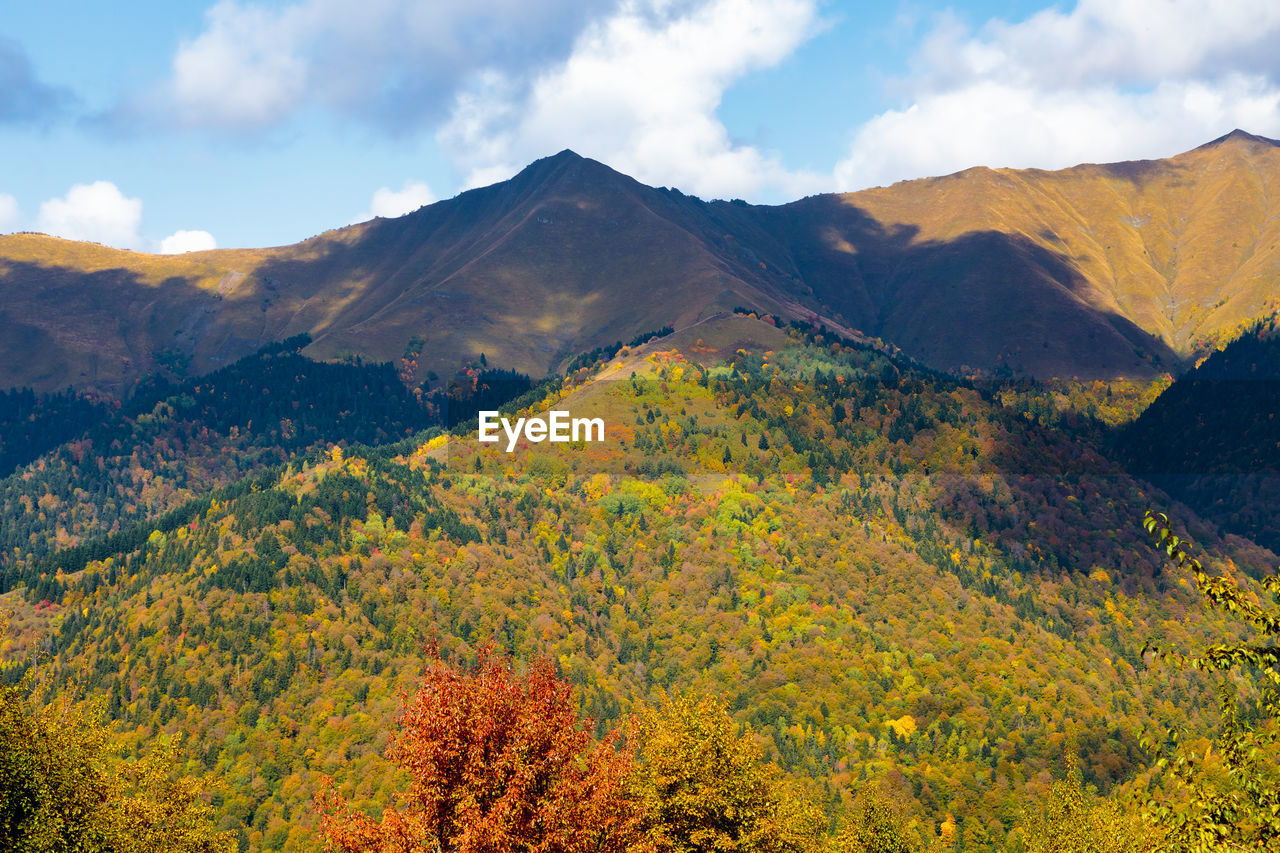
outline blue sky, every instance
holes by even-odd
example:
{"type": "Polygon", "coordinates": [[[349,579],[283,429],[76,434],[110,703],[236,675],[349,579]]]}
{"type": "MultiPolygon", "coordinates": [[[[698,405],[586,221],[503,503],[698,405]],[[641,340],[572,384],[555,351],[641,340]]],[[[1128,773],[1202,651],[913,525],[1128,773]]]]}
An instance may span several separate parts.
{"type": "Polygon", "coordinates": [[[1238,127],[1270,137],[1280,135],[1280,7],[1272,0],[1086,0],[1075,3],[788,0],[164,0],[111,4],[48,0],[8,7],[0,24],[0,142],[8,168],[0,172],[0,232],[34,230],[146,251],[285,244],[374,215],[396,215],[467,188],[505,179],[536,158],[570,147],[653,185],[675,186],[696,195],[775,203],[818,192],[852,190],[979,165],[1058,168],[1078,163],[1171,156],[1238,127]]]}

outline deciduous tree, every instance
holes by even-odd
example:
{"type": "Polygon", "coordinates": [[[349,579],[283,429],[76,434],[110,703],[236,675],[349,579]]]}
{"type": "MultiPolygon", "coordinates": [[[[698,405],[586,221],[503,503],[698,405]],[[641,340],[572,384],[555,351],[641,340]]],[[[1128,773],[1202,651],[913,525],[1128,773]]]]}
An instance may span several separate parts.
{"type": "Polygon", "coordinates": [[[641,763],[632,780],[632,789],[645,806],[645,820],[652,842],[659,853],[699,853],[717,851],[740,853],[799,853],[818,849],[825,826],[819,810],[782,782],[775,768],[762,762],[760,751],[749,732],[740,732],[720,701],[679,695],[668,699],[660,708],[642,715],[638,727],[641,763]]]}
{"type": "Polygon", "coordinates": [[[407,704],[400,718],[401,732],[388,753],[407,773],[410,782],[397,807],[385,810],[379,823],[351,809],[331,787],[316,798],[323,818],[323,833],[331,851],[389,853],[428,850],[444,853],[622,853],[641,839],[638,807],[626,796],[624,781],[631,767],[631,755],[611,741],[592,745],[588,723],[579,715],[568,684],[558,678],[546,659],[533,664],[523,676],[514,673],[511,662],[485,646],[475,667],[461,670],[438,659],[427,669],[418,692],[407,704]]]}
{"type": "Polygon", "coordinates": [[[1167,732],[1163,743],[1145,742],[1158,754],[1158,765],[1172,773],[1175,791],[1174,802],[1151,801],[1144,809],[1147,816],[1170,832],[1168,849],[1175,851],[1268,851],[1280,848],[1280,575],[1263,578],[1261,596],[1246,591],[1231,577],[1210,575],[1198,559],[1190,555],[1187,543],[1173,533],[1167,515],[1148,511],[1143,521],[1146,531],[1177,567],[1192,574],[1197,589],[1213,607],[1244,618],[1258,636],[1250,640],[1212,645],[1197,654],[1188,655],[1148,644],[1148,650],[1188,667],[1213,672],[1231,673],[1249,681],[1255,707],[1241,712],[1235,683],[1225,678],[1220,686],[1222,728],[1202,758],[1179,744],[1177,731],[1167,732]],[[1221,773],[1207,766],[1214,751],[1221,773]]]}

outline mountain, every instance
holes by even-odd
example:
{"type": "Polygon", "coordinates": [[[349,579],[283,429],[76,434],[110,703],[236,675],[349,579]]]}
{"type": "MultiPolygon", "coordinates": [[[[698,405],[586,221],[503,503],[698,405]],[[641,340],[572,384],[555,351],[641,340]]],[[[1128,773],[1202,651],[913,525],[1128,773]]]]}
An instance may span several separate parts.
{"type": "Polygon", "coordinates": [[[1280,410],[1280,339],[1274,318],[1258,324],[1176,380],[1135,419],[1119,429],[1117,448],[1130,471],[1157,485],[1196,510],[1204,518],[1280,553],[1280,424],[1275,417],[1280,410]]]}
{"type": "Polygon", "coordinates": [[[263,344],[306,332],[314,357],[417,361],[417,381],[433,371],[447,375],[479,355],[534,376],[552,371],[573,354],[667,325],[683,327],[739,306],[788,318],[814,319],[857,339],[881,339],[936,369],[1011,370],[1036,376],[1149,377],[1178,369],[1202,349],[1230,338],[1244,325],[1275,310],[1280,150],[1275,142],[1238,131],[1171,159],[1076,167],[1055,172],[982,168],[843,195],[821,195],[774,207],[693,198],[673,189],[654,189],[569,151],[535,162],[509,181],[468,192],[395,219],[374,219],[285,247],[155,256],[29,234],[0,237],[0,387],[85,388],[119,396],[141,377],[177,360],[202,374],[253,352],[263,344]]]}
{"type": "Polygon", "coordinates": [[[895,284],[896,295],[883,336],[938,366],[973,357],[975,367],[1005,362],[1041,375],[1065,375],[1091,358],[1081,352],[1104,347],[1094,363],[1142,372],[1126,355],[1167,366],[1225,338],[1280,307],[1275,286],[1280,260],[1280,211],[1273,200],[1280,185],[1280,143],[1238,131],[1169,160],[1079,166],[1061,171],[971,169],[951,176],[903,183],[842,197],[878,223],[890,224],[911,247],[932,247],[941,260],[902,258],[908,263],[885,278],[895,284]],[[959,317],[969,342],[938,334],[948,317],[959,317]],[[902,314],[914,304],[924,304],[919,320],[902,314]],[[930,337],[943,339],[936,356],[928,352],[930,337]]]}
{"type": "Polygon", "coordinates": [[[159,367],[168,353],[189,357],[191,371],[202,373],[252,352],[264,343],[305,332],[315,339],[307,354],[323,358],[357,355],[383,362],[421,351],[419,380],[431,369],[447,375],[484,353],[503,366],[540,376],[576,353],[671,324],[685,325],[743,304],[781,311],[779,300],[729,270],[689,223],[703,203],[642,185],[595,162],[567,152],[534,163],[510,181],[469,192],[394,220],[378,219],[286,247],[257,251],[216,251],[165,258],[30,235],[0,238],[0,283],[4,296],[0,329],[0,384],[52,389],[72,385],[118,394],[139,377],[159,367]]]}
{"type": "MultiPolygon", "coordinates": [[[[0,676],[17,681],[28,651],[42,650],[42,686],[74,685],[102,703],[128,749],[182,732],[180,768],[219,779],[207,789],[220,821],[253,850],[318,850],[311,798],[328,775],[369,814],[390,803],[398,776],[383,756],[403,689],[412,690],[427,640],[461,660],[490,638],[522,660],[548,655],[603,731],[665,693],[691,690],[724,698],[737,721],[751,725],[767,755],[838,810],[840,799],[882,778],[907,817],[916,850],[942,840],[967,850],[1023,850],[1026,820],[1075,758],[1086,782],[1103,791],[1149,792],[1148,757],[1137,741],[1142,728],[1172,722],[1187,725],[1189,741],[1212,726],[1213,683],[1202,673],[1144,664],[1147,638],[1188,649],[1231,631],[1228,619],[1200,610],[1195,592],[1167,573],[1136,522],[1145,508],[1168,500],[1101,455],[1090,430],[1040,424],[1022,391],[978,385],[812,329],[787,329],[739,314],[709,321],[585,367],[522,414],[561,409],[606,420],[605,441],[571,444],[527,443],[511,453],[468,434],[423,434],[383,447],[337,447],[291,460],[182,506],[155,523],[50,554],[32,551],[4,572],[0,608],[14,611],[0,676]]],[[[1267,566],[1275,556],[1188,516],[1184,523],[1214,568],[1267,566]]],[[[32,485],[11,513],[30,525],[61,509],[52,489],[66,476],[53,464],[35,464],[13,477],[32,485]]],[[[238,371],[310,370],[291,353],[268,353],[238,371]]],[[[115,452],[137,460],[129,471],[155,490],[161,478],[122,434],[115,452]]],[[[215,400],[240,381],[218,375],[215,400]]],[[[133,440],[155,445],[148,421],[133,440]]]]}

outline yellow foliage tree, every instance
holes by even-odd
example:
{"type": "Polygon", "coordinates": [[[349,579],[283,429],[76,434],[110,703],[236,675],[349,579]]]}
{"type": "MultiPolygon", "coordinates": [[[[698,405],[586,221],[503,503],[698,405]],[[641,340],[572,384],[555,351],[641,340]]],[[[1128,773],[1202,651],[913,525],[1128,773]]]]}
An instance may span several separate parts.
{"type": "MultiPolygon", "coordinates": [[[[851,811],[835,841],[835,853],[908,853],[911,849],[905,837],[904,822],[900,811],[884,793],[872,786],[858,793],[851,811]]],[[[954,834],[954,822],[950,831],[954,834]]]]}
{"type": "MultiPolygon", "coordinates": [[[[197,780],[172,776],[175,752],[171,747],[155,750],[139,761],[125,761],[118,755],[110,731],[100,723],[96,709],[79,708],[63,697],[36,708],[30,698],[31,672],[17,685],[0,685],[0,850],[16,853],[44,853],[48,851],[91,851],[99,853],[215,853],[236,848],[229,835],[215,831],[212,808],[202,799],[203,792],[197,780]]],[[[7,620],[0,613],[0,635],[7,631],[7,620]]]]}
{"type": "Polygon", "coordinates": [[[807,853],[821,848],[825,823],[819,810],[783,782],[776,768],[763,762],[760,751],[749,731],[740,732],[719,700],[682,696],[668,699],[661,707],[641,715],[637,727],[641,763],[631,778],[632,793],[645,806],[648,834],[657,853],[694,853],[728,851],[735,853],[807,853]]]}
{"type": "Polygon", "coordinates": [[[21,687],[0,686],[0,849],[21,853],[51,851],[101,851],[105,853],[211,853],[235,849],[235,843],[228,835],[215,831],[212,809],[202,798],[204,792],[196,780],[172,777],[173,749],[160,749],[137,761],[125,761],[115,754],[109,731],[90,713],[61,700],[35,710],[21,687]]]}
{"type": "Polygon", "coordinates": [[[1148,853],[1160,849],[1161,834],[1143,821],[1136,809],[1126,808],[1118,800],[1087,796],[1082,789],[1080,769],[1072,761],[1067,780],[1054,782],[1042,813],[1033,817],[1028,823],[1028,853],[1148,853]]]}

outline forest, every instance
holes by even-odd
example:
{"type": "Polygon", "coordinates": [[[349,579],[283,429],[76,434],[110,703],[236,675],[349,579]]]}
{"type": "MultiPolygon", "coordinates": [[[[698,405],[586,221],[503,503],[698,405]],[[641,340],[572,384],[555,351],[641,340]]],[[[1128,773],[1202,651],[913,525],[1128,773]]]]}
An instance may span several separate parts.
{"type": "MultiPolygon", "coordinates": [[[[537,765],[554,786],[588,786],[622,823],[594,849],[971,850],[1194,848],[1197,831],[1268,849],[1280,828],[1265,816],[1277,789],[1266,768],[1249,768],[1241,755],[1275,756],[1274,658],[1265,657],[1279,628],[1264,519],[1228,509],[1237,478],[1184,491],[1147,474],[1151,459],[1188,460],[1192,473],[1274,472],[1171,426],[1200,411],[1206,435],[1231,400],[1253,404],[1210,383],[1245,372],[1263,375],[1275,357],[1270,326],[1260,326],[1160,391],[1102,382],[1059,384],[960,379],[796,323],[787,329],[748,313],[583,356],[555,382],[533,383],[482,364],[441,385],[463,411],[498,386],[510,405],[540,413],[553,407],[605,418],[605,443],[521,446],[513,455],[477,441],[465,420],[431,420],[431,388],[407,389],[391,365],[317,364],[299,356],[294,345],[205,376],[141,391],[115,413],[92,402],[73,410],[93,427],[52,448],[31,445],[34,421],[76,401],[14,395],[15,471],[0,482],[5,522],[0,607],[10,611],[1,647],[7,734],[70,714],[123,767],[145,764],[156,749],[170,749],[174,808],[197,817],[188,848],[233,850],[416,849],[397,846],[413,831],[433,831],[440,849],[529,849],[499,808],[473,815],[511,834],[507,847],[467,846],[437,806],[406,811],[405,803],[452,803],[449,787],[423,769],[476,731],[519,730],[523,702],[554,708],[570,764],[537,765]],[[714,748],[764,823],[702,836],[692,812],[733,793],[692,781],[686,802],[663,777],[714,764],[699,749],[714,748]],[[450,717],[449,707],[509,716],[485,730],[486,717],[450,717]],[[459,705],[430,705],[449,687],[459,705]]],[[[1273,421],[1258,411],[1229,443],[1231,452],[1275,460],[1273,421]]],[[[145,811],[137,786],[111,786],[124,814],[145,811]]]]}

